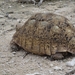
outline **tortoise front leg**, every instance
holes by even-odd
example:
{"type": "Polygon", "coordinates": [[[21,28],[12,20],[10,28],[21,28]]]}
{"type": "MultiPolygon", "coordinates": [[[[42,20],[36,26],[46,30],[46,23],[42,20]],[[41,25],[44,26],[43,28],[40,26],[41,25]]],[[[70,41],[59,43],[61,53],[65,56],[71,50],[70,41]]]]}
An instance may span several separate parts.
{"type": "Polygon", "coordinates": [[[11,47],[12,51],[19,51],[21,49],[15,42],[14,43],[12,39],[10,43],[10,49],[11,47]]]}

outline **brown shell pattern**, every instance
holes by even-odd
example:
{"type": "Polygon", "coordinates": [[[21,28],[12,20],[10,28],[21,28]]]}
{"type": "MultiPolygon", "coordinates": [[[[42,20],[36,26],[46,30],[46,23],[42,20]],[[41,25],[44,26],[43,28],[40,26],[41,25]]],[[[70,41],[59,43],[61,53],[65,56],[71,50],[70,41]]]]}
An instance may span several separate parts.
{"type": "Polygon", "coordinates": [[[38,13],[34,15],[29,18],[21,28],[17,31],[16,32],[13,37],[14,42],[20,46],[27,51],[35,54],[42,55],[48,55],[55,54],[57,52],[69,52],[73,54],[75,54],[75,30],[73,26],[69,21],[68,19],[62,16],[50,13],[38,13]]]}

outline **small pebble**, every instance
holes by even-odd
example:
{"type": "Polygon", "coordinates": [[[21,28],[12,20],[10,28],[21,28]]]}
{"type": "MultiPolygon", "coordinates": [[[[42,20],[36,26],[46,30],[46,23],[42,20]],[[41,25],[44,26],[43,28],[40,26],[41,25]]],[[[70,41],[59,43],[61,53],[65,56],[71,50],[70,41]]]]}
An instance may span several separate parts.
{"type": "Polygon", "coordinates": [[[57,70],[62,70],[62,68],[57,66],[56,66],[52,69],[57,70]]]}
{"type": "Polygon", "coordinates": [[[49,72],[50,74],[54,74],[53,73],[50,69],[49,72]]]}
{"type": "Polygon", "coordinates": [[[14,25],[11,25],[11,27],[14,27],[14,25]]]}
{"type": "Polygon", "coordinates": [[[66,65],[66,66],[70,67],[73,67],[75,64],[75,58],[71,59],[73,60],[67,62],[66,65]]]}
{"type": "Polygon", "coordinates": [[[10,8],[13,6],[8,6],[10,8]]]}
{"type": "Polygon", "coordinates": [[[20,5],[23,7],[24,7],[24,5],[20,5]]]}
{"type": "Polygon", "coordinates": [[[0,18],[3,18],[5,16],[1,15],[0,14],[0,18]]]}
{"type": "Polygon", "coordinates": [[[47,57],[44,57],[44,59],[47,59],[47,57]]]}
{"type": "Polygon", "coordinates": [[[14,54],[16,54],[16,52],[11,52],[14,54]]]}
{"type": "Polygon", "coordinates": [[[5,25],[3,22],[2,25],[5,25]]]}
{"type": "Polygon", "coordinates": [[[51,67],[53,67],[53,64],[50,64],[51,67]]]}
{"type": "Polygon", "coordinates": [[[9,12],[5,13],[7,14],[13,14],[15,12],[11,11],[9,12]]]}
{"type": "Polygon", "coordinates": [[[34,73],[32,74],[25,74],[28,75],[42,75],[39,73],[34,73]]]}

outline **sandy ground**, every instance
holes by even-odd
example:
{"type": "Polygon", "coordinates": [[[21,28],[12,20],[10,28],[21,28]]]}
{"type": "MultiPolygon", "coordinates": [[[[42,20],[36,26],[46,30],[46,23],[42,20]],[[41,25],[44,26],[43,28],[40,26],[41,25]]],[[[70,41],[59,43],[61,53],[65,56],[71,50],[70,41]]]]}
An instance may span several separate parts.
{"type": "MultiPolygon", "coordinates": [[[[12,35],[13,35],[15,31],[15,27],[19,20],[22,20],[22,24],[33,14],[39,12],[50,12],[62,15],[68,18],[73,25],[75,25],[75,2],[73,1],[68,0],[64,1],[64,0],[63,1],[49,2],[45,2],[39,7],[36,6],[32,4],[20,4],[20,3],[18,4],[15,2],[11,0],[12,1],[7,0],[3,1],[5,0],[0,0],[0,75],[64,75],[68,72],[69,72],[74,69],[75,69],[75,65],[71,66],[67,66],[67,64],[66,63],[72,60],[73,58],[74,60],[74,57],[70,57],[66,59],[62,60],[58,60],[52,61],[46,58],[46,56],[42,56],[41,58],[41,56],[29,54],[25,57],[23,56],[27,53],[26,52],[22,50],[17,52],[11,52],[10,45],[10,43],[9,45],[11,38],[12,40],[12,35]]],[[[74,75],[75,75],[75,74],[71,74],[74,75]]]]}

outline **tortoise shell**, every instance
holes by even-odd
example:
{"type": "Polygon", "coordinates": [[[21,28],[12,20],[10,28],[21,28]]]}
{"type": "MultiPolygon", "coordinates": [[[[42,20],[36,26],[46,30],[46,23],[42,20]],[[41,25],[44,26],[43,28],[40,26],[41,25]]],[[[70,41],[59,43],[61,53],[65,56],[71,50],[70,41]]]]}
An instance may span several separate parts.
{"type": "Polygon", "coordinates": [[[56,14],[50,13],[37,13],[33,15],[25,22],[25,23],[22,27],[17,30],[13,36],[13,37],[12,41],[17,44],[17,45],[21,47],[25,50],[32,53],[40,55],[50,55],[54,54],[58,52],[69,52],[73,54],[75,54],[75,31],[74,26],[70,23],[68,19],[62,16],[56,14]]]}

